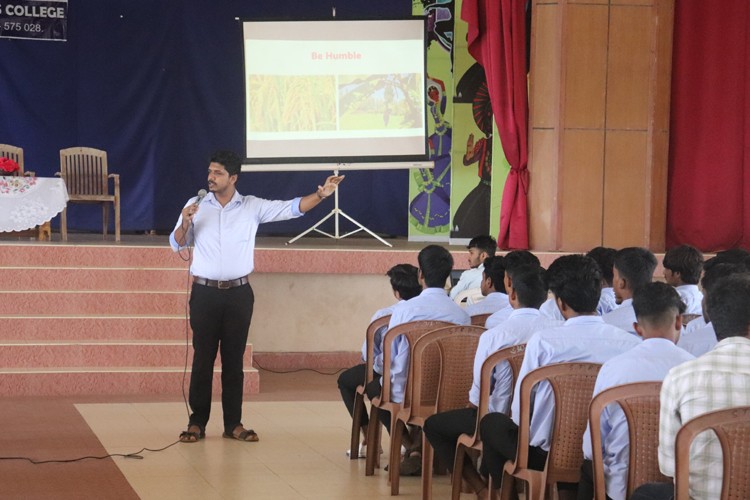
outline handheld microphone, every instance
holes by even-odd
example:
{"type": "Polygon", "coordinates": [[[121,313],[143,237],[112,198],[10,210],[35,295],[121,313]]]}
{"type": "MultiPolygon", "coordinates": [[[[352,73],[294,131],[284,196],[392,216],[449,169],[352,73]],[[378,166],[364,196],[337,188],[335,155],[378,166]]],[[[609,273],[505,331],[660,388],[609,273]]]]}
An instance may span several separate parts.
{"type": "Polygon", "coordinates": [[[197,196],[198,197],[194,204],[197,205],[199,205],[207,194],[207,191],[204,189],[202,189],[198,191],[197,196]]]}

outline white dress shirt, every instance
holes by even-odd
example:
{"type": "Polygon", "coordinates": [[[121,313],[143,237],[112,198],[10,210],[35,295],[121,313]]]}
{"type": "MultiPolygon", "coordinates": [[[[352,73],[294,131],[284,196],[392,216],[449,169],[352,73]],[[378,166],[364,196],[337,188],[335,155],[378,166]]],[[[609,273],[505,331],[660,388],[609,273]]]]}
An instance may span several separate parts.
{"type": "Polygon", "coordinates": [[[557,304],[555,297],[554,296],[547,299],[540,307],[540,313],[544,316],[548,318],[553,319],[560,321],[565,321],[565,320],[557,304]]]}
{"type": "MultiPolygon", "coordinates": [[[[733,407],[750,405],[750,340],[746,337],[730,337],[722,341],[709,353],[673,368],[665,378],[660,397],[661,405],[659,435],[659,465],[664,476],[675,477],[675,440],[678,430],[688,421],[707,412],[733,407]]],[[[714,500],[720,498],[723,475],[723,465],[721,449],[715,434],[708,432],[697,436],[690,448],[690,498],[697,500],[714,500]]]]}
{"type": "MultiPolygon", "coordinates": [[[[534,333],[541,330],[559,326],[561,322],[540,316],[539,310],[532,308],[513,309],[508,319],[496,327],[488,330],[481,335],[475,356],[473,372],[474,376],[472,386],[469,392],[469,401],[478,407],[480,395],[480,383],[481,369],[484,362],[490,355],[499,350],[514,345],[526,343],[534,333]]],[[[489,412],[497,412],[508,413],[510,399],[513,388],[512,384],[513,378],[509,364],[505,362],[495,368],[493,375],[493,388],[489,403],[489,412]]]]}
{"type": "MultiPolygon", "coordinates": [[[[374,362],[380,359],[381,364],[372,366],[377,373],[382,374],[382,339],[387,331],[387,325],[382,325],[375,333],[373,340],[374,348],[373,350],[374,362]]],[[[370,323],[385,316],[391,315],[392,311],[396,304],[381,309],[375,312],[370,321],[370,323]]],[[[365,339],[362,346],[362,360],[366,362],[367,350],[367,339],[365,339]]]]}
{"type": "MultiPolygon", "coordinates": [[[[407,322],[421,320],[433,320],[444,321],[461,325],[470,325],[470,317],[464,310],[452,300],[442,288],[426,288],[418,296],[408,300],[400,302],[394,306],[388,327],[389,329],[407,322]]],[[[406,336],[400,335],[393,341],[391,367],[391,401],[399,403],[403,402],[404,395],[409,366],[409,344],[406,336]]]]}
{"type": "MultiPolygon", "coordinates": [[[[662,381],[672,367],[695,358],[669,340],[659,338],[645,339],[642,343],[604,363],[598,375],[593,393],[593,397],[611,387],[638,382],[655,381],[662,381]]],[[[611,404],[602,411],[600,423],[602,440],[604,472],[607,496],[614,500],[625,500],[627,488],[629,456],[629,437],[627,420],[620,404],[611,404]]],[[[591,433],[588,424],[583,437],[583,449],[584,457],[589,460],[593,460],[591,433]]]]}
{"type": "Polygon", "coordinates": [[[505,293],[499,292],[492,292],[486,296],[483,300],[466,306],[465,311],[471,316],[482,314],[492,314],[510,305],[508,297],[505,293]]]}
{"type": "Polygon", "coordinates": [[[597,307],[597,311],[599,315],[603,315],[617,308],[616,299],[613,288],[611,287],[603,287],[601,291],[599,303],[597,307]]]}
{"type": "MultiPolygon", "coordinates": [[[[523,378],[534,369],[554,363],[567,362],[583,362],[602,363],[638,345],[641,341],[638,337],[606,323],[598,316],[577,316],[569,319],[561,326],[534,334],[527,343],[524,359],[514,391],[511,416],[515,423],[519,425],[520,413],[520,389],[523,378]]],[[[554,422],[554,398],[550,384],[543,381],[538,384],[533,402],[533,411],[530,423],[530,445],[549,451],[551,430],[554,422]]]]}
{"type": "MultiPolygon", "coordinates": [[[[192,275],[214,280],[231,280],[246,276],[254,270],[254,246],[258,226],[262,223],[285,220],[301,216],[300,205],[300,198],[286,201],[273,201],[250,196],[242,196],[236,191],[231,199],[223,208],[211,192],[206,195],[193,219],[193,225],[188,231],[185,242],[181,246],[176,240],[174,229],[170,236],[170,245],[175,252],[193,243],[194,247],[190,271],[192,275]]],[[[182,218],[180,214],[175,230],[182,224],[182,218]]],[[[197,198],[193,197],[185,206],[195,203],[197,198]]]]}
{"type": "Polygon", "coordinates": [[[508,306],[500,309],[490,315],[487,319],[485,323],[485,328],[489,329],[494,328],[498,326],[504,322],[508,320],[514,309],[508,303],[508,306]]]}
{"type": "Polygon", "coordinates": [[[482,280],[482,274],[484,270],[484,265],[480,264],[477,268],[472,268],[467,270],[462,273],[457,284],[450,289],[450,298],[455,299],[456,295],[462,291],[474,288],[480,288],[482,280]]]}
{"type": "Polygon", "coordinates": [[[703,295],[698,286],[694,284],[686,284],[675,287],[676,290],[685,304],[686,308],[685,314],[697,314],[702,315],[702,303],[703,295]]]}
{"type": "Polygon", "coordinates": [[[621,304],[615,309],[603,315],[602,318],[604,322],[610,324],[633,334],[637,334],[633,325],[637,321],[631,298],[623,300],[621,304]]]}
{"type": "Polygon", "coordinates": [[[700,316],[700,317],[696,318],[685,325],[684,326],[684,332],[689,333],[705,327],[707,323],[704,317],[700,316]]]}
{"type": "Polygon", "coordinates": [[[713,349],[718,343],[713,325],[709,322],[704,327],[690,331],[683,330],[677,344],[677,346],[682,348],[696,357],[699,357],[713,349]]]}

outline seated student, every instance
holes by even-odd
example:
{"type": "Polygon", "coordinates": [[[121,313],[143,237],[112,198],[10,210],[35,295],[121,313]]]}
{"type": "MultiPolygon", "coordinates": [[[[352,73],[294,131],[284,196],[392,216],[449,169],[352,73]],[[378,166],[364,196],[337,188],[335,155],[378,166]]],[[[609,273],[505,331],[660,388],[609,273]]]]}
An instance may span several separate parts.
{"type": "Polygon", "coordinates": [[[603,320],[608,323],[635,334],[633,325],[636,321],[635,313],[632,304],[632,298],[635,290],[653,281],[654,271],[657,265],[657,261],[653,253],[647,249],[638,247],[629,247],[619,250],[615,255],[613,269],[613,287],[618,307],[602,316],[603,320]]]}
{"type": "MultiPolygon", "coordinates": [[[[564,324],[555,328],[539,331],[528,340],[523,363],[515,386],[511,409],[512,419],[501,413],[490,413],[483,418],[480,424],[480,433],[483,444],[481,471],[485,476],[492,475],[494,486],[499,487],[504,463],[516,457],[520,408],[520,387],[524,376],[532,370],[550,364],[564,362],[588,362],[601,363],[640,344],[639,338],[611,325],[606,324],[595,311],[600,298],[601,274],[595,260],[582,255],[568,255],[559,258],[553,262],[547,272],[548,285],[565,320],[564,324]]],[[[530,423],[529,467],[538,470],[544,469],[550,445],[550,436],[554,419],[554,398],[550,385],[543,382],[537,386],[533,402],[533,412],[530,423]]]]}
{"type": "Polygon", "coordinates": [[[614,258],[617,252],[617,249],[599,246],[592,249],[586,255],[594,259],[599,266],[602,276],[602,286],[599,304],[596,311],[600,315],[606,314],[617,307],[616,299],[613,288],[613,272],[614,258]]]}
{"type": "MultiPolygon", "coordinates": [[[[536,331],[558,325],[557,321],[540,316],[538,308],[548,295],[543,270],[540,266],[521,266],[510,270],[511,285],[508,291],[511,305],[513,311],[507,321],[481,334],[475,357],[473,382],[469,395],[470,405],[466,408],[449,411],[431,416],[426,420],[424,428],[425,435],[433,447],[441,463],[452,469],[455,457],[455,449],[458,438],[462,433],[470,434],[475,431],[477,407],[479,403],[480,377],[482,365],[487,358],[496,351],[514,345],[525,343],[536,331]]],[[[493,389],[489,407],[489,411],[507,412],[513,388],[510,367],[506,363],[496,368],[493,378],[493,389]]],[[[484,488],[484,483],[475,481],[471,484],[478,492],[484,488]]],[[[476,479],[476,471],[473,475],[467,471],[467,480],[471,481],[476,479]]],[[[471,463],[467,462],[466,467],[471,468],[471,463]]]]}
{"type": "Polygon", "coordinates": [[[697,357],[702,355],[713,349],[718,342],[715,331],[705,307],[706,301],[706,296],[710,293],[710,289],[715,286],[716,282],[725,277],[733,274],[746,273],[747,269],[744,264],[719,263],[714,265],[707,266],[702,279],[701,283],[703,290],[703,318],[705,325],[702,327],[683,331],[676,345],[697,357]]]}
{"type": "Polygon", "coordinates": [[[455,299],[459,292],[474,288],[479,288],[482,280],[483,263],[486,258],[494,256],[497,248],[497,242],[492,236],[486,235],[483,235],[472,238],[467,246],[469,256],[468,257],[469,269],[463,272],[456,285],[451,288],[450,293],[450,298],[455,299]]]}
{"type": "MultiPolygon", "coordinates": [[[[411,299],[421,292],[422,288],[418,280],[418,271],[415,266],[408,264],[398,264],[390,269],[386,274],[389,278],[393,294],[398,302],[411,299]]],[[[362,363],[344,371],[338,378],[338,386],[344,403],[349,413],[353,416],[356,388],[366,380],[366,364],[362,363]]],[[[366,455],[366,431],[368,423],[368,417],[365,409],[362,414],[362,434],[363,438],[359,450],[359,457],[363,459],[366,455]]],[[[383,325],[374,335],[374,353],[376,357],[382,354],[382,339],[388,327],[383,325]]],[[[391,315],[394,305],[379,310],[372,316],[370,323],[385,316],[391,315]]],[[[382,367],[374,366],[373,380],[379,380],[382,374],[382,367]]],[[[362,347],[362,360],[366,362],[367,348],[366,339],[362,347]]],[[[347,454],[351,453],[350,449],[347,454]]]]}
{"type": "Polygon", "coordinates": [[[510,305],[504,282],[505,271],[504,258],[500,256],[493,256],[484,260],[483,265],[481,288],[482,293],[485,298],[477,303],[466,305],[465,310],[469,316],[473,316],[481,314],[491,314],[510,305]]]}
{"type": "MultiPolygon", "coordinates": [[[[654,282],[637,289],[632,302],[637,318],[635,329],[644,340],[639,345],[605,362],[599,372],[593,392],[593,397],[611,387],[637,382],[662,381],[671,368],[695,357],[674,345],[682,326],[682,315],[685,307],[678,294],[673,287],[665,283],[654,282]]],[[[601,417],[601,429],[604,470],[607,498],[614,500],[625,500],[628,480],[629,446],[628,423],[620,405],[614,404],[605,408],[601,417]]],[[[590,426],[586,428],[583,440],[584,463],[582,467],[577,500],[589,500],[593,498],[592,446],[590,426]]]]}
{"type": "MultiPolygon", "coordinates": [[[[524,250],[515,250],[507,253],[503,258],[505,270],[504,275],[504,287],[507,291],[512,285],[509,270],[524,266],[533,266],[540,267],[540,260],[531,252],[524,250]]],[[[499,325],[499,324],[508,319],[513,310],[512,307],[508,306],[497,311],[486,319],[485,327],[489,329],[499,325]]]]}
{"type": "Polygon", "coordinates": [[[675,287],[686,306],[685,314],[702,314],[702,305],[703,295],[698,286],[703,268],[704,261],[703,254],[697,249],[689,245],[681,245],[670,249],[665,254],[663,260],[663,273],[666,283],[675,287]]]}
{"type": "MultiPolygon", "coordinates": [[[[670,370],[663,383],[660,399],[661,404],[659,434],[659,467],[664,476],[675,477],[675,441],[678,430],[688,421],[707,412],[734,407],[750,405],[750,297],[750,274],[738,274],[719,279],[706,297],[706,309],[714,326],[719,342],[713,350],[700,357],[682,364],[670,370]]],[[[690,498],[700,500],[714,500],[720,498],[723,475],[721,448],[714,433],[701,433],[694,441],[690,449],[690,498]]],[[[636,490],[630,498],[638,500],[672,498],[674,494],[673,484],[657,483],[643,485],[636,490]]]]}
{"type": "MultiPolygon", "coordinates": [[[[470,317],[462,308],[449,298],[443,286],[453,267],[453,259],[449,251],[439,245],[429,245],[421,250],[418,256],[418,279],[422,289],[420,294],[408,300],[397,303],[392,309],[391,318],[388,326],[389,330],[403,323],[419,320],[436,320],[465,325],[470,325],[470,317]]],[[[409,365],[409,344],[405,336],[399,336],[393,342],[391,366],[391,401],[399,403],[403,402],[405,387],[409,365]]],[[[381,379],[368,384],[366,392],[370,399],[379,396],[382,388],[381,379]]],[[[390,418],[386,412],[380,412],[384,426],[390,432],[390,418]]],[[[376,365],[383,362],[381,353],[376,359],[376,365]]]]}

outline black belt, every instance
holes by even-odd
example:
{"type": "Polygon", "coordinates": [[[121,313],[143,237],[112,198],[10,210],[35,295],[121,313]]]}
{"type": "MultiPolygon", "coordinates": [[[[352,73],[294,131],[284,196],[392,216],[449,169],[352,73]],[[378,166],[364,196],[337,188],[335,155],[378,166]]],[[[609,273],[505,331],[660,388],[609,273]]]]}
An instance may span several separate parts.
{"type": "Polygon", "coordinates": [[[236,287],[244,285],[248,283],[248,277],[246,276],[239,278],[231,280],[224,281],[220,280],[213,280],[195,276],[193,280],[195,284],[222,289],[227,289],[236,287]]]}

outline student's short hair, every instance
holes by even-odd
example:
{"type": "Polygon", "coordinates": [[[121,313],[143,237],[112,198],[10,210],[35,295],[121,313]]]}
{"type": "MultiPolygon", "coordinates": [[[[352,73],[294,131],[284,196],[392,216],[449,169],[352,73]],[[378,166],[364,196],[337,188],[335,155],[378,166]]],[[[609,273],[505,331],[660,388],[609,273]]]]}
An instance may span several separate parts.
{"type": "Polygon", "coordinates": [[[483,262],[485,276],[491,279],[496,292],[507,293],[504,284],[504,277],[505,271],[504,258],[500,256],[493,256],[486,258],[483,262]]]}
{"type": "Polygon", "coordinates": [[[719,252],[713,257],[705,261],[703,267],[704,274],[713,266],[720,264],[743,264],[748,268],[748,260],[750,257],[750,252],[747,251],[741,248],[735,248],[719,252]]]}
{"type": "Polygon", "coordinates": [[[682,245],[669,249],[665,254],[663,260],[663,267],[675,273],[679,272],[681,280],[687,284],[698,284],[703,266],[704,258],[702,252],[693,246],[687,245],[682,245]]]}
{"type": "Polygon", "coordinates": [[[239,156],[232,151],[224,150],[218,150],[210,157],[210,162],[221,164],[225,168],[229,175],[238,175],[241,170],[241,160],[239,156]]]}
{"type": "Polygon", "coordinates": [[[743,273],[720,278],[712,288],[711,293],[706,296],[707,306],[707,311],[719,341],[734,336],[747,337],[750,326],[750,284],[750,275],[743,273]]]}
{"type": "Polygon", "coordinates": [[[422,288],[418,280],[418,268],[410,264],[397,264],[387,271],[386,275],[390,278],[390,283],[393,290],[398,292],[401,299],[406,300],[413,298],[421,293],[422,288]]]}
{"type": "Polygon", "coordinates": [[[522,307],[538,309],[547,299],[547,285],[545,277],[545,271],[542,267],[535,265],[518,266],[507,271],[511,280],[519,302],[522,307]]]}
{"type": "Polygon", "coordinates": [[[749,272],[747,268],[743,263],[720,263],[712,265],[705,270],[701,283],[705,294],[708,295],[715,286],[721,279],[731,275],[745,273],[749,272]]]}
{"type": "Polygon", "coordinates": [[[453,258],[448,250],[443,247],[436,245],[428,245],[419,252],[418,257],[419,267],[426,285],[431,288],[435,287],[440,288],[444,287],[447,279],[449,276],[454,264],[453,258]]]}
{"type": "Polygon", "coordinates": [[[534,254],[526,250],[514,250],[509,252],[504,256],[504,260],[506,272],[516,267],[531,265],[540,266],[540,261],[534,254]]]}
{"type": "Polygon", "coordinates": [[[497,248],[497,244],[496,239],[489,235],[479,235],[472,238],[467,246],[467,249],[476,248],[481,252],[485,252],[489,256],[494,256],[496,252],[497,248]]]}
{"type": "Polygon", "coordinates": [[[579,314],[592,313],[596,311],[601,296],[601,273],[596,262],[588,256],[574,254],[560,257],[551,264],[546,273],[546,277],[549,289],[555,296],[563,301],[574,311],[579,314]]]}
{"type": "Polygon", "coordinates": [[[613,267],[617,269],[619,275],[627,281],[629,289],[633,291],[646,284],[652,282],[654,271],[657,265],[657,260],[653,253],[646,248],[638,247],[628,247],[620,250],[616,253],[614,260],[613,267]]]}
{"type": "Polygon", "coordinates": [[[633,306],[635,313],[638,322],[658,326],[674,321],[676,315],[685,313],[686,306],[673,286],[663,282],[651,282],[642,286],[635,291],[633,297],[633,306]]]}
{"type": "Polygon", "coordinates": [[[598,246],[589,251],[586,255],[596,261],[599,266],[603,281],[609,286],[612,287],[613,277],[613,270],[614,258],[617,251],[613,248],[598,246]]]}

